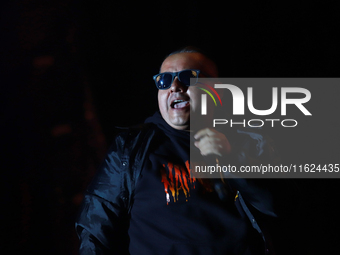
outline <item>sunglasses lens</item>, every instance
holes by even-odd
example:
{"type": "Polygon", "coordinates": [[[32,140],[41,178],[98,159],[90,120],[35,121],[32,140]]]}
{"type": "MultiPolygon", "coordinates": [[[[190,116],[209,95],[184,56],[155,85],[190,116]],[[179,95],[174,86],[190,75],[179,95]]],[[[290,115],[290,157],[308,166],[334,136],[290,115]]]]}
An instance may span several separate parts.
{"type": "Polygon", "coordinates": [[[167,73],[165,73],[158,75],[156,78],[156,84],[159,89],[166,89],[170,87],[172,82],[172,75],[167,73]]]}
{"type": "Polygon", "coordinates": [[[198,75],[197,71],[193,70],[185,70],[179,73],[179,80],[184,84],[188,86],[190,85],[190,78],[197,78],[198,76],[198,75]]]}
{"type": "Polygon", "coordinates": [[[170,88],[173,81],[174,76],[178,74],[178,78],[181,83],[187,86],[190,86],[190,79],[192,78],[196,78],[195,84],[196,84],[199,73],[199,71],[197,70],[184,70],[177,73],[162,73],[158,75],[154,78],[158,89],[166,89],[170,88]]]}

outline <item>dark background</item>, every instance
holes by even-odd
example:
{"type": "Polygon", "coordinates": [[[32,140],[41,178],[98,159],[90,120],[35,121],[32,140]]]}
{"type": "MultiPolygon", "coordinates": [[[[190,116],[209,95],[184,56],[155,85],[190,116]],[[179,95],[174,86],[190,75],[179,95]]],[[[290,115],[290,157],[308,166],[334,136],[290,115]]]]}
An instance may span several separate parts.
{"type": "MultiPolygon", "coordinates": [[[[338,77],[339,67],[339,6],[336,1],[242,1],[238,2],[200,1],[171,2],[167,1],[150,4],[144,2],[84,1],[37,1],[16,0],[1,2],[1,122],[2,166],[1,219],[2,249],[11,254],[33,253],[38,254],[77,254],[78,241],[74,229],[74,221],[85,188],[96,170],[113,138],[115,126],[127,126],[139,123],[157,109],[157,91],[152,80],[166,54],[183,46],[194,45],[206,50],[217,62],[222,77],[338,77]]],[[[290,223],[277,230],[282,254],[338,254],[339,228],[337,203],[339,195],[338,179],[320,179],[316,180],[296,180],[302,195],[300,208],[290,223]]],[[[307,120],[302,127],[283,133],[279,130],[271,131],[286,162],[317,163],[339,163],[339,147],[338,88],[330,91],[320,87],[312,96],[311,111],[326,112],[322,120],[316,118],[307,120]],[[317,100],[313,100],[313,95],[319,95],[317,100]]]]}

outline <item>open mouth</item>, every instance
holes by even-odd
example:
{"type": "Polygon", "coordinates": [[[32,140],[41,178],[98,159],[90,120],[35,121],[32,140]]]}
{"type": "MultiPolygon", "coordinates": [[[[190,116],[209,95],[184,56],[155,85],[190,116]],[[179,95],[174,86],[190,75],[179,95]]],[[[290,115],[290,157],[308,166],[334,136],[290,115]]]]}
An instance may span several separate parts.
{"type": "Polygon", "coordinates": [[[170,107],[171,105],[171,108],[178,109],[185,108],[183,107],[189,106],[190,102],[188,101],[183,100],[179,99],[175,100],[171,103],[170,107]]]}

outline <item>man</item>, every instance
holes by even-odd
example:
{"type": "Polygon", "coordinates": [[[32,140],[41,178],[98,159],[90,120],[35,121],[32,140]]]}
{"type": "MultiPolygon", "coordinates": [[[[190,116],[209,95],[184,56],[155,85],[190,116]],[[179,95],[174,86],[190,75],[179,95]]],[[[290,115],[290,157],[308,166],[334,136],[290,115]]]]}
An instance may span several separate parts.
{"type": "MultiPolygon", "coordinates": [[[[209,180],[195,178],[190,175],[189,153],[190,147],[190,111],[199,111],[200,94],[197,88],[188,84],[188,77],[217,77],[218,73],[215,63],[196,49],[186,48],[168,56],[161,65],[160,74],[153,77],[159,90],[158,97],[159,111],[139,127],[131,128],[119,134],[110,149],[103,165],[87,190],[79,217],[76,224],[77,233],[80,239],[80,254],[196,254],[264,254],[268,247],[268,242],[258,226],[253,216],[254,213],[271,217],[277,217],[274,200],[271,191],[271,186],[258,181],[239,179],[225,180],[226,184],[221,187],[220,183],[209,180]]],[[[206,128],[194,131],[196,149],[204,156],[210,156],[237,161],[237,153],[251,151],[251,155],[260,159],[266,153],[262,152],[268,144],[263,137],[252,139],[251,135],[245,139],[241,136],[242,144],[246,144],[247,149],[240,151],[237,137],[233,135],[229,137],[215,130],[206,128]]]]}

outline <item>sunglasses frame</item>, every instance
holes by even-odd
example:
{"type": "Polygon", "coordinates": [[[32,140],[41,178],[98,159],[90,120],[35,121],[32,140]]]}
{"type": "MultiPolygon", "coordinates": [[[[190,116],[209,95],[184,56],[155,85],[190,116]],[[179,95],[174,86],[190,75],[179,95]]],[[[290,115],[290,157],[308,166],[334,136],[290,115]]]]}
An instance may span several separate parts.
{"type": "MultiPolygon", "coordinates": [[[[195,71],[197,74],[195,85],[197,83],[197,79],[198,79],[200,73],[205,75],[205,76],[209,77],[209,76],[205,74],[198,69],[186,69],[176,72],[166,72],[160,73],[156,75],[153,76],[153,80],[155,81],[155,86],[156,84],[157,89],[161,90],[165,90],[170,88],[176,76],[181,83],[182,81],[180,79],[179,75],[181,72],[188,71],[195,71]],[[158,76],[162,75],[163,74],[169,74],[173,77],[172,78],[171,82],[169,86],[165,88],[159,88],[157,85],[157,81],[156,80],[158,76]]],[[[186,86],[190,86],[190,84],[185,84],[186,86]]]]}

